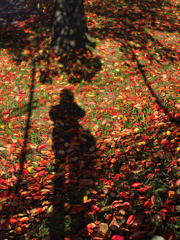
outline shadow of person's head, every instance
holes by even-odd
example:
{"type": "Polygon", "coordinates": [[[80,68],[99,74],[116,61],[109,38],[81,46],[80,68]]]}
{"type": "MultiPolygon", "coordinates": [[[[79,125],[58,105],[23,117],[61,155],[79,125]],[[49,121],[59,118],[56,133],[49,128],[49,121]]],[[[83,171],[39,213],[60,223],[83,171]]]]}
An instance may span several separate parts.
{"type": "Polygon", "coordinates": [[[62,90],[60,94],[60,103],[64,103],[62,102],[66,103],[70,103],[74,102],[74,95],[72,91],[70,89],[66,88],[62,90]]]}
{"type": "Polygon", "coordinates": [[[78,123],[78,120],[85,116],[85,112],[74,100],[74,95],[72,91],[70,89],[66,88],[60,92],[60,100],[59,104],[52,107],[49,114],[51,119],[54,123],[54,125],[57,125],[59,123],[63,124],[64,128],[68,125],[69,127],[73,128],[77,127],[78,123]]]}

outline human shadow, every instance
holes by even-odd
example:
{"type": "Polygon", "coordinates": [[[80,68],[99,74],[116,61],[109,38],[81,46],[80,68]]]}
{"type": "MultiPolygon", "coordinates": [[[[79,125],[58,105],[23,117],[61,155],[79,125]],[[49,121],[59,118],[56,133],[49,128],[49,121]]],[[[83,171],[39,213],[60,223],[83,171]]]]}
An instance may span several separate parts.
{"type": "MultiPolygon", "coordinates": [[[[61,75],[63,71],[66,72],[71,83],[75,83],[77,78],[79,80],[84,79],[90,81],[99,69],[101,64],[99,58],[94,56],[91,51],[85,50],[75,55],[75,53],[70,54],[61,56],[61,66],[54,66],[53,59],[57,57],[50,50],[47,45],[41,49],[41,43],[43,45],[46,40],[49,24],[48,19],[45,19],[45,16],[36,16],[38,17],[31,20],[33,21],[23,21],[16,24],[18,25],[13,25],[12,28],[5,31],[3,33],[0,37],[0,47],[7,49],[7,51],[11,53],[11,60],[18,65],[24,62],[29,62],[31,66],[31,81],[29,89],[29,100],[27,104],[27,117],[26,126],[24,132],[24,142],[20,155],[20,173],[23,172],[23,167],[26,161],[26,153],[27,143],[29,139],[29,130],[31,126],[31,117],[33,112],[34,92],[37,83],[39,82],[43,84],[52,84],[55,77],[58,73],[59,70],[61,75]],[[39,79],[37,78],[37,71],[39,74],[39,79]],[[35,24],[36,19],[39,24],[35,24]],[[77,63],[79,60],[79,66],[77,63]]],[[[20,181],[18,179],[18,184],[16,186],[20,184],[20,181]]],[[[24,114],[22,110],[20,114],[24,114]]],[[[18,178],[20,180],[21,173],[18,178]]]]}
{"type": "Polygon", "coordinates": [[[49,227],[50,231],[51,239],[63,239],[63,237],[72,236],[78,238],[79,235],[83,234],[83,228],[87,225],[88,216],[87,218],[88,210],[93,202],[83,202],[83,196],[85,196],[90,188],[94,183],[93,179],[96,177],[96,171],[94,167],[94,161],[96,157],[96,143],[95,138],[91,135],[90,131],[83,128],[79,122],[79,120],[85,116],[85,112],[74,100],[74,96],[72,91],[68,89],[63,89],[60,94],[60,103],[52,107],[49,113],[50,117],[54,124],[52,135],[53,146],[52,147],[54,153],[55,159],[54,169],[55,173],[53,199],[53,213],[51,214],[49,227]]]}

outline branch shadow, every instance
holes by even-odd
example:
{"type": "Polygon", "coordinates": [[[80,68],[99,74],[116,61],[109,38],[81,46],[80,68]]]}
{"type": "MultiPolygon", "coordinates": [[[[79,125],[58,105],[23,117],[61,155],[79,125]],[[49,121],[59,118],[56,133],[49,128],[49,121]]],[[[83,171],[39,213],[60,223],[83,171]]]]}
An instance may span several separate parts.
{"type": "Polygon", "coordinates": [[[94,163],[97,156],[96,149],[96,141],[89,131],[84,129],[78,121],[85,116],[85,112],[74,100],[74,96],[71,90],[67,89],[63,89],[60,94],[60,103],[52,107],[49,113],[50,117],[54,124],[52,135],[53,146],[52,147],[55,158],[55,170],[54,190],[52,202],[53,204],[53,212],[50,217],[49,226],[51,239],[65,239],[62,237],[68,237],[73,236],[75,240],[81,235],[87,234],[83,230],[87,224],[88,218],[88,212],[90,212],[93,201],[83,202],[83,197],[88,194],[89,190],[94,184],[95,178],[97,174],[94,163]]]}
{"type": "Polygon", "coordinates": [[[150,94],[154,101],[165,114],[170,122],[177,124],[175,125],[180,125],[180,118],[176,118],[170,113],[163,100],[156,92],[152,87],[150,81],[149,83],[148,77],[144,68],[145,66],[142,65],[139,60],[137,55],[135,53],[131,45],[127,42],[128,43],[124,44],[122,48],[120,48],[124,50],[124,51],[129,53],[129,51],[131,55],[131,59],[135,60],[135,63],[136,61],[138,71],[141,73],[145,86],[147,86],[148,90],[149,90],[150,94]]]}
{"type": "MultiPolygon", "coordinates": [[[[136,67],[134,67],[134,71],[142,76],[144,83],[147,87],[153,100],[156,102],[160,109],[162,109],[170,121],[175,122],[179,125],[179,119],[175,119],[171,114],[161,98],[152,87],[148,79],[146,67],[155,63],[161,66],[166,62],[174,65],[180,59],[180,55],[177,49],[163,43],[156,36],[154,32],[158,31],[162,32],[163,31],[168,34],[171,32],[178,32],[178,22],[177,17],[173,13],[171,16],[172,11],[168,12],[170,8],[177,8],[179,7],[174,5],[169,1],[159,1],[155,0],[151,1],[131,0],[125,0],[118,3],[114,1],[114,6],[112,3],[104,2],[103,7],[100,8],[100,1],[97,1],[88,8],[88,11],[106,19],[105,23],[108,27],[94,28],[93,26],[90,30],[92,35],[100,39],[112,39],[118,42],[120,46],[120,50],[123,55],[123,60],[129,68],[131,62],[136,63],[136,67]],[[138,54],[144,55],[143,63],[142,65],[138,54]]],[[[91,18],[90,21],[90,26],[91,24],[91,18]]]]}
{"type": "Polygon", "coordinates": [[[62,64],[62,71],[66,73],[68,76],[68,81],[72,84],[74,84],[83,81],[87,82],[91,82],[92,81],[94,76],[102,69],[102,65],[100,59],[100,57],[94,55],[92,51],[89,49],[82,49],[79,51],[73,51],[70,53],[62,55],[62,56],[59,62],[62,64]]]}
{"type": "Polygon", "coordinates": [[[43,84],[52,84],[54,78],[58,75],[67,74],[67,79],[71,84],[75,84],[78,82],[85,81],[90,82],[93,78],[97,72],[101,70],[101,64],[100,57],[95,55],[94,52],[96,45],[93,41],[89,40],[89,46],[82,49],[73,50],[69,50],[64,53],[55,53],[50,44],[51,32],[53,17],[48,15],[31,15],[29,14],[25,20],[15,23],[9,27],[2,29],[2,33],[0,37],[0,47],[8,50],[6,51],[12,55],[10,56],[15,64],[19,65],[22,63],[27,62],[31,64],[32,59],[36,64],[36,68],[39,73],[39,82],[43,84]]]}
{"type": "MultiPolygon", "coordinates": [[[[89,50],[80,51],[75,53],[75,52],[61,56],[57,56],[53,54],[47,45],[47,39],[48,32],[51,24],[49,19],[44,16],[36,16],[35,18],[31,16],[27,21],[20,21],[16,24],[12,26],[8,29],[4,29],[3,33],[0,38],[0,47],[7,50],[11,55],[13,62],[19,65],[23,62],[29,62],[32,68],[31,71],[31,81],[29,91],[29,101],[27,105],[27,119],[26,126],[24,132],[24,143],[20,156],[20,177],[23,170],[23,168],[26,157],[26,149],[29,136],[30,125],[32,112],[33,111],[34,93],[35,85],[39,82],[43,84],[53,84],[53,78],[55,78],[59,72],[63,73],[64,72],[68,75],[68,79],[70,83],[74,83],[79,82],[84,79],[86,81],[90,81],[96,73],[100,70],[101,66],[100,62],[99,57],[95,57],[91,51],[89,50]],[[53,58],[60,57],[59,67],[53,65],[53,58]],[[36,74],[38,72],[40,73],[39,80],[37,79],[36,74]],[[39,24],[36,24],[37,20],[39,24]]],[[[17,185],[20,185],[19,179],[17,185]]],[[[16,111],[20,109],[16,109],[16,111]]]]}
{"type": "MultiPolygon", "coordinates": [[[[124,41],[132,42],[132,40],[134,44],[133,49],[146,50],[148,55],[149,55],[149,59],[153,60],[158,61],[155,53],[159,53],[161,58],[165,58],[171,61],[176,61],[179,54],[177,50],[171,48],[164,45],[157,39],[152,36],[151,31],[159,30],[162,31],[163,27],[160,25],[166,24],[173,31],[177,31],[179,30],[175,23],[175,22],[179,23],[174,15],[170,16],[168,12],[168,7],[171,8],[172,4],[168,1],[144,1],[138,0],[134,1],[130,0],[125,0],[124,4],[120,3],[118,4],[114,2],[114,4],[109,2],[104,2],[104,8],[100,7],[101,2],[97,1],[91,6],[87,7],[88,11],[96,14],[101,17],[106,17],[106,23],[107,27],[102,26],[101,28],[95,27],[90,28],[91,35],[96,37],[102,39],[110,38],[121,42],[122,44],[124,41]],[[154,47],[154,53],[149,53],[149,43],[152,49],[154,47]],[[168,17],[173,18],[168,21],[168,17]]],[[[91,18],[90,21],[90,26],[91,24],[91,18]]]]}
{"type": "MultiPolygon", "coordinates": [[[[10,200],[5,206],[2,210],[1,215],[3,223],[2,226],[1,237],[5,238],[8,237],[14,237],[14,232],[9,232],[8,225],[10,220],[12,216],[18,213],[19,207],[20,209],[22,205],[26,206],[26,205],[22,196],[19,191],[23,189],[24,181],[26,179],[26,175],[24,171],[24,166],[26,162],[28,149],[29,136],[31,127],[31,119],[34,107],[34,103],[37,103],[34,99],[34,91],[36,84],[36,80],[35,76],[36,72],[36,66],[34,62],[33,65],[31,72],[31,83],[29,89],[29,97],[28,102],[26,106],[22,108],[22,115],[23,113],[23,109],[27,114],[27,119],[25,123],[25,126],[23,134],[23,140],[20,153],[19,152],[18,160],[18,164],[14,173],[14,184],[12,185],[3,192],[1,193],[3,197],[5,197],[10,200]]],[[[15,113],[18,109],[14,109],[15,113]]]]}
{"type": "MultiPolygon", "coordinates": [[[[12,231],[9,232],[8,227],[9,221],[12,216],[17,213],[18,215],[18,211],[23,205],[25,209],[29,202],[25,202],[24,197],[20,194],[20,190],[27,189],[28,184],[25,178],[25,171],[24,167],[26,163],[32,116],[35,101],[34,98],[34,91],[37,83],[48,84],[53,84],[53,79],[57,74],[65,72],[68,75],[72,75],[67,79],[74,84],[82,80],[91,81],[96,73],[100,70],[101,67],[100,58],[93,55],[93,53],[89,50],[85,50],[68,55],[60,56],[61,61],[58,63],[62,65],[57,68],[51,67],[53,59],[59,56],[55,56],[48,47],[44,47],[44,43],[47,39],[49,23],[48,21],[44,23],[43,21],[47,20],[44,15],[40,17],[32,18],[27,21],[23,21],[16,24],[7,29],[3,29],[3,33],[0,38],[0,47],[7,50],[12,60],[16,65],[20,65],[22,63],[29,63],[31,68],[31,80],[29,90],[29,99],[27,105],[27,110],[22,109],[22,114],[27,112],[27,119],[25,125],[23,141],[19,157],[19,164],[16,165],[15,178],[14,185],[9,187],[2,195],[5,198],[10,198],[9,205],[3,207],[2,213],[3,221],[5,216],[4,227],[1,236],[4,238],[9,237],[16,238],[18,234],[19,239],[23,239],[22,235],[12,231]],[[36,74],[38,71],[40,75],[38,80],[36,74]],[[40,23],[41,29],[37,23],[40,23]],[[10,207],[10,211],[8,210],[8,206],[10,207]],[[79,64],[77,68],[77,63],[79,64]]],[[[76,170],[80,178],[80,170],[84,171],[86,178],[82,178],[81,182],[77,180],[78,184],[76,189],[81,192],[76,194],[80,197],[82,202],[83,195],[92,183],[91,175],[96,174],[85,167],[84,157],[86,156],[86,163],[89,163],[89,169],[93,165],[92,161],[95,154],[95,140],[88,130],[83,129],[78,122],[78,119],[82,117],[85,113],[83,110],[81,111],[73,100],[73,94],[69,99],[71,108],[77,109],[77,115],[72,113],[72,123],[68,123],[75,129],[75,133],[68,133],[67,138],[72,144],[73,154],[77,155],[79,159],[71,163],[72,167],[76,170]],[[83,153],[77,147],[82,144],[83,153]],[[79,145],[76,146],[75,142],[79,142],[79,145]]],[[[82,221],[79,225],[78,229],[85,226],[83,214],[90,208],[91,202],[86,204],[82,204],[82,211],[78,209],[77,218],[79,219],[78,213],[82,216],[82,221]]],[[[67,201],[73,205],[72,209],[76,209],[76,200],[74,204],[72,190],[62,197],[64,202],[67,201]]],[[[56,148],[55,135],[53,135],[53,139],[54,143],[53,148],[56,158],[60,156],[56,148]]],[[[63,161],[67,164],[71,159],[70,157],[72,153],[68,153],[63,161]]],[[[57,121],[52,117],[55,124],[54,129],[54,134],[58,132],[57,121]]],[[[72,188],[72,182],[65,184],[65,175],[62,179],[67,188],[72,188]]],[[[76,222],[75,217],[76,213],[73,213],[73,218],[72,229],[75,229],[76,222]]],[[[65,101],[61,101],[60,106],[59,106],[61,110],[65,109],[65,101]]],[[[67,94],[72,95],[67,91],[60,97],[65,99],[67,94]]],[[[70,168],[70,178],[73,182],[74,175],[70,168]]],[[[60,170],[58,168],[58,161],[54,169],[57,169],[57,177],[60,170]]],[[[61,127],[60,133],[67,132],[61,127]]],[[[54,209],[59,208],[55,203],[54,205],[54,209]]],[[[55,181],[55,190],[57,187],[57,181],[55,181]]],[[[15,113],[19,111],[19,109],[14,109],[15,113]]],[[[66,122],[67,118],[63,119],[59,119],[66,122]]],[[[68,116],[71,117],[71,109],[68,116]]],[[[53,216],[56,218],[56,210],[53,216]]],[[[56,194],[56,189],[53,193],[56,194]]],[[[71,210],[75,212],[76,210],[71,210]]],[[[33,226],[32,228],[37,228],[33,226]]]]}

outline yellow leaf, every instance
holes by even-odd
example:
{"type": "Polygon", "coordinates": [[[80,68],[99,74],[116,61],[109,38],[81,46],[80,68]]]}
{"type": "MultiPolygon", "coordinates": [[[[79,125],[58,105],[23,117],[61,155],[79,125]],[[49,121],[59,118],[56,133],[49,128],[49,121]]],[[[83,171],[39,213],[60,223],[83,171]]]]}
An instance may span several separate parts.
{"type": "Polygon", "coordinates": [[[169,136],[171,133],[170,131],[167,131],[166,134],[167,135],[169,136]]]}
{"type": "Polygon", "coordinates": [[[88,196],[86,194],[83,198],[83,202],[86,203],[88,199],[88,196]]]}
{"type": "Polygon", "coordinates": [[[147,142],[143,141],[136,144],[139,146],[142,146],[146,144],[146,143],[147,142]]]}
{"type": "Polygon", "coordinates": [[[39,51],[39,54],[42,54],[43,52],[43,50],[41,48],[39,51]]]}
{"type": "Polygon", "coordinates": [[[96,95],[92,94],[87,95],[90,97],[94,97],[96,95]]]}
{"type": "Polygon", "coordinates": [[[119,95],[117,98],[117,100],[123,99],[122,95],[119,95]]]}
{"type": "Polygon", "coordinates": [[[52,205],[48,207],[47,212],[49,214],[53,212],[53,205],[52,205]]]}
{"type": "Polygon", "coordinates": [[[32,173],[33,171],[33,167],[28,167],[27,169],[29,173],[32,173]]]}
{"type": "Polygon", "coordinates": [[[49,189],[41,189],[41,193],[44,194],[53,192],[49,189]]]}
{"type": "Polygon", "coordinates": [[[23,217],[18,220],[21,222],[27,222],[29,219],[29,217],[23,217]]]}
{"type": "Polygon", "coordinates": [[[135,128],[134,131],[135,133],[136,131],[136,133],[140,131],[140,129],[139,128],[135,128]]]}

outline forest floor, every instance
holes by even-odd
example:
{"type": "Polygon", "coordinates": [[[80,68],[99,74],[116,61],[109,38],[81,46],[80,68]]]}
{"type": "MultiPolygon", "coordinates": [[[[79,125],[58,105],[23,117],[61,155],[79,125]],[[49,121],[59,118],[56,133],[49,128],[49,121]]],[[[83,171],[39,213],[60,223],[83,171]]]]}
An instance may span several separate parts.
{"type": "Polygon", "coordinates": [[[118,0],[100,1],[88,0],[85,5],[90,34],[96,46],[90,51],[78,52],[60,56],[55,55],[49,47],[51,37],[50,20],[46,13],[41,16],[33,15],[29,18],[13,23],[11,28],[1,27],[0,46],[0,134],[0,239],[35,240],[39,239],[94,240],[145,240],[156,239],[175,240],[179,238],[179,218],[180,204],[177,197],[180,192],[179,167],[179,121],[180,117],[179,84],[179,35],[178,30],[179,8],[178,1],[136,1],[118,0]]]}

